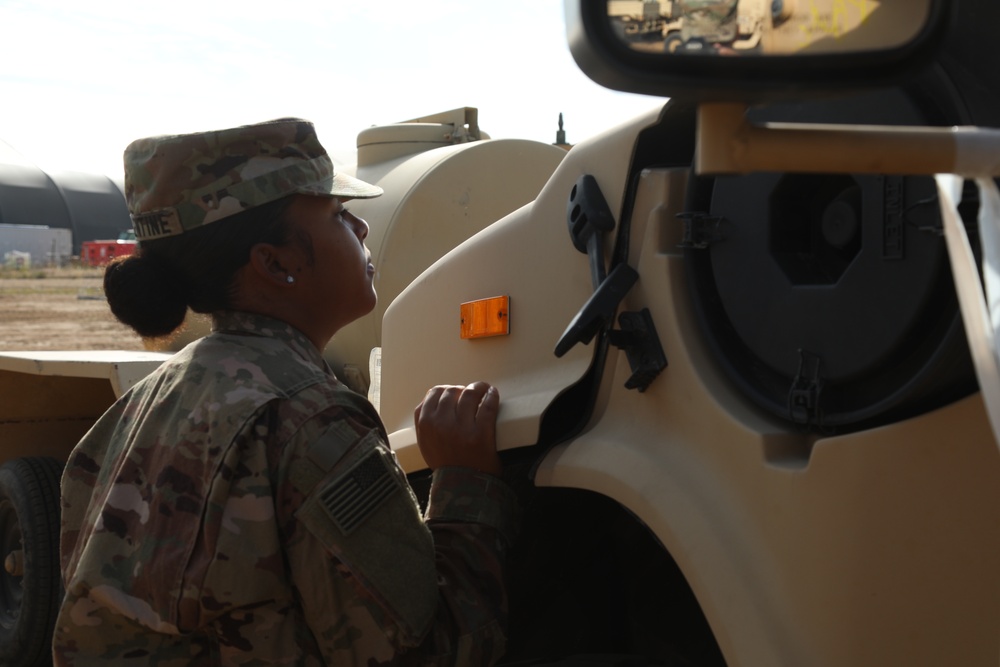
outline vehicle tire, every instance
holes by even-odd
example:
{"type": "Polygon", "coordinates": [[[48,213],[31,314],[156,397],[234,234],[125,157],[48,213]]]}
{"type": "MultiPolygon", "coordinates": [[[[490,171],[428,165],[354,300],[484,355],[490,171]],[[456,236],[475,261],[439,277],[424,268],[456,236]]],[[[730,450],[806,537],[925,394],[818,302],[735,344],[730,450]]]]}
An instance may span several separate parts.
{"type": "Polygon", "coordinates": [[[42,457],[28,457],[9,461],[0,468],[0,556],[5,567],[0,571],[0,664],[11,667],[29,667],[51,664],[51,642],[56,616],[62,597],[62,587],[59,558],[60,508],[59,490],[63,464],[55,459],[42,457]]]}
{"type": "Polygon", "coordinates": [[[679,32],[669,33],[664,42],[664,51],[668,53],[675,53],[684,49],[684,41],[679,32]]]}

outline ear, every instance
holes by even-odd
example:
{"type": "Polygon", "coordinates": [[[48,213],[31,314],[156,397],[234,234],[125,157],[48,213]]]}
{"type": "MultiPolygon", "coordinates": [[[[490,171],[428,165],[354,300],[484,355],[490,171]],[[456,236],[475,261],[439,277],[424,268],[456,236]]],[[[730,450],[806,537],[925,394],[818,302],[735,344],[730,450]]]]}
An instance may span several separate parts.
{"type": "Polygon", "coordinates": [[[292,258],[288,256],[288,249],[280,247],[267,243],[258,243],[251,247],[250,252],[249,268],[261,281],[278,286],[288,286],[287,280],[291,273],[292,258]]]}

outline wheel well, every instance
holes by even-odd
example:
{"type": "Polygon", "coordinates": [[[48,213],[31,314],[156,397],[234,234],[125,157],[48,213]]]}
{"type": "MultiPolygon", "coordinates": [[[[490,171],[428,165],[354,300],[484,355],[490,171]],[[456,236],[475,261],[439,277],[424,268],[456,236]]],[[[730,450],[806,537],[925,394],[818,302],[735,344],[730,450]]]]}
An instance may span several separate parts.
{"type": "MultiPolygon", "coordinates": [[[[656,664],[707,667],[724,667],[725,661],[697,600],[676,562],[651,532],[634,514],[606,496],[580,489],[534,487],[529,480],[530,461],[522,464],[506,461],[504,478],[518,493],[522,511],[521,533],[509,556],[508,587],[510,602],[508,650],[503,663],[544,662],[584,654],[616,654],[641,656],[656,664]]],[[[422,503],[429,488],[429,475],[410,480],[422,503]]]]}

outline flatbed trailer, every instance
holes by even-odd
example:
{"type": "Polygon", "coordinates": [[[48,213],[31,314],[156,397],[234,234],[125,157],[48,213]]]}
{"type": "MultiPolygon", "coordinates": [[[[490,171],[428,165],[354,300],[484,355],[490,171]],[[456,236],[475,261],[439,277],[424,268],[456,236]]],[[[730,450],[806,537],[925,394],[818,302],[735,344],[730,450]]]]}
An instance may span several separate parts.
{"type": "Polygon", "coordinates": [[[58,549],[60,523],[59,488],[62,470],[74,446],[113,402],[172,355],[167,353],[144,351],[38,351],[0,353],[0,534],[0,660],[0,664],[30,664],[45,661],[52,625],[62,594],[58,549]]]}

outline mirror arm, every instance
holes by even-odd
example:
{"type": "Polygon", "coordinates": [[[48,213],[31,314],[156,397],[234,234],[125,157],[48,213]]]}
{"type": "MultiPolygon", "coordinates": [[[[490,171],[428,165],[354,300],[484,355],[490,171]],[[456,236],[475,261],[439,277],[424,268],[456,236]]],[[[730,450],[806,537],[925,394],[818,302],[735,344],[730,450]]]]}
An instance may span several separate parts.
{"type": "Polygon", "coordinates": [[[779,123],[753,124],[746,117],[747,105],[740,103],[706,103],[699,106],[695,167],[698,174],[742,174],[761,171],[807,173],[903,174],[908,175],[950,173],[972,177],[982,175],[1000,176],[1000,130],[971,127],[913,127],[779,123]]]}

